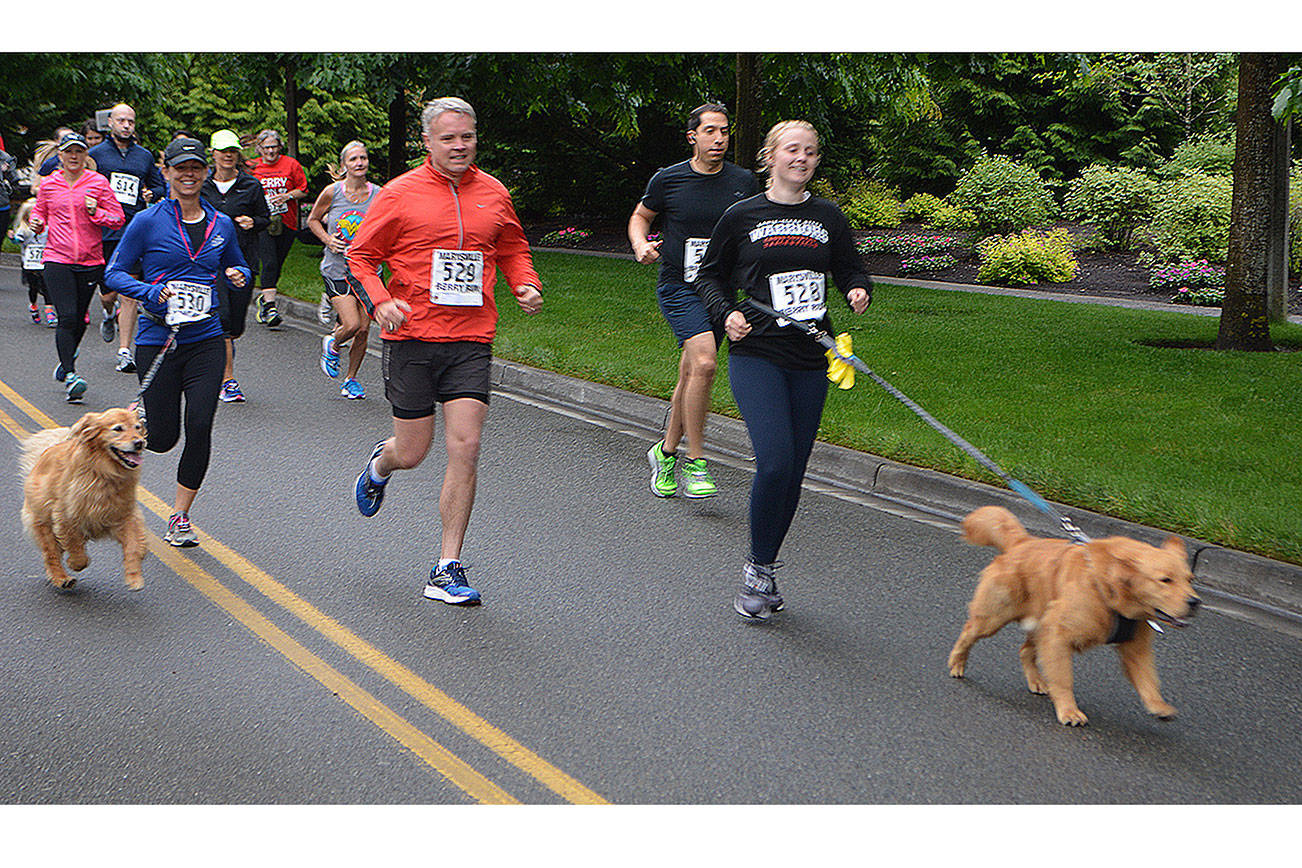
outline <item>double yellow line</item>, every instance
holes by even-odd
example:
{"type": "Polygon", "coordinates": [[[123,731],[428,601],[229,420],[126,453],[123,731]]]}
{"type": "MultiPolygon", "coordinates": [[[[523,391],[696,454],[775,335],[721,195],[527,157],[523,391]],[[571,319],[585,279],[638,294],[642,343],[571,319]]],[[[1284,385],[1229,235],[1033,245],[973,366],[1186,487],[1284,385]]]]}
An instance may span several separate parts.
{"type": "MultiPolygon", "coordinates": [[[[607,804],[607,800],[555,767],[489,723],[298,596],[236,552],[196,527],[201,547],[231,572],[339,648],[568,802],[579,804],[607,804]]],[[[257,636],[417,756],[476,801],[489,804],[511,804],[520,801],[389,708],[370,693],[323,661],[190,559],[152,533],[147,533],[150,550],[167,566],[257,636]]],[[[58,427],[57,423],[0,380],[0,394],[42,427],[58,427]]],[[[137,496],[143,506],[165,520],[171,515],[171,506],[141,486],[137,496]]],[[[21,441],[29,432],[0,410],[0,424],[21,441]]]]}

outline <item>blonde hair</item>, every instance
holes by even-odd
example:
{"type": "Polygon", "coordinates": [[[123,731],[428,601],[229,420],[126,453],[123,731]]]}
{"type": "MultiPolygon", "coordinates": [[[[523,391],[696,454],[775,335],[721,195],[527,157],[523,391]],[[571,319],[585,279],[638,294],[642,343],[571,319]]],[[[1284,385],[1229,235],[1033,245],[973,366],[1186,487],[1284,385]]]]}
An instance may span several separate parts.
{"type": "MultiPolygon", "coordinates": [[[[782,134],[792,129],[804,129],[810,132],[814,137],[816,149],[821,150],[821,143],[817,131],[812,124],[804,120],[786,120],[776,124],[769,130],[757,155],[758,171],[765,174],[769,173],[769,160],[773,153],[782,134]]],[[[771,174],[767,182],[771,186],[772,180],[771,174]]]]}
{"type": "Polygon", "coordinates": [[[33,197],[26,200],[19,206],[15,213],[15,217],[11,227],[15,232],[21,228],[29,228],[29,217],[32,210],[36,204],[37,200],[33,197]]]}
{"type": "Polygon", "coordinates": [[[359,140],[352,140],[343,146],[339,155],[339,165],[331,165],[326,168],[333,181],[342,181],[346,176],[346,161],[349,150],[358,147],[366,150],[369,156],[369,150],[365,144],[359,140]]]}

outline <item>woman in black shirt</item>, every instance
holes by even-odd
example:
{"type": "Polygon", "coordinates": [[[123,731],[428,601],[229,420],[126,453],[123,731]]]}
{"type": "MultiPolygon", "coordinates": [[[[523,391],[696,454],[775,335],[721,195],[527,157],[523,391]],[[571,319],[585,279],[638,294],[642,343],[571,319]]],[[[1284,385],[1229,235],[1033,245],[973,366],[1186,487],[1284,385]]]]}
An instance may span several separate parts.
{"type": "Polygon", "coordinates": [[[750,552],[734,607],[743,618],[760,621],[784,607],[774,579],[778,551],[794,516],[809,455],[820,423],[827,388],[826,359],[820,346],[801,331],[780,324],[746,306],[746,297],[757,298],[791,320],[813,321],[830,334],[833,328],[826,308],[828,273],[855,313],[862,313],[870,303],[872,285],[856,251],[847,220],[835,203],[809,195],[806,188],[819,162],[819,141],[815,129],[805,121],[785,121],[771,128],[759,155],[762,170],[770,175],[766,191],[729,207],[715,226],[695,284],[714,322],[722,324],[729,339],[729,376],[734,398],[746,423],[757,462],[750,497],[750,552]]]}

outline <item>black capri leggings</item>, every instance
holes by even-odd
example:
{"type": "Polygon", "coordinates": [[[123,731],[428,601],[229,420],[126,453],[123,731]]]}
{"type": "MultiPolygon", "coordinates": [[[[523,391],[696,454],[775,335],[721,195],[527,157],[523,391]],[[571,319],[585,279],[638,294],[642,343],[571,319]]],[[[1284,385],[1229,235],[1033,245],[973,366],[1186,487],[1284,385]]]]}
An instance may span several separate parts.
{"type": "Polygon", "coordinates": [[[75,360],[77,349],[86,329],[85,317],[97,285],[103,280],[104,265],[84,266],[47,262],[44,269],[44,274],[47,296],[56,309],[58,321],[55,337],[56,350],[64,371],[70,373],[75,370],[75,360]]]}
{"type": "Polygon", "coordinates": [[[279,235],[273,236],[264,230],[258,234],[258,252],[261,277],[260,286],[264,288],[277,286],[282,268],[295,236],[293,231],[285,227],[279,235]]]}
{"type": "MultiPolygon", "coordinates": [[[[182,399],[184,395],[184,425],[185,441],[177,471],[177,483],[189,489],[199,489],[206,474],[211,454],[212,431],[225,363],[225,345],[223,337],[213,337],[192,343],[175,345],[161,364],[153,380],[143,396],[148,430],[147,449],[157,453],[166,453],[175,446],[180,436],[182,424],[182,399]]],[[[162,346],[136,345],[137,380],[142,381],[162,346]]]]}

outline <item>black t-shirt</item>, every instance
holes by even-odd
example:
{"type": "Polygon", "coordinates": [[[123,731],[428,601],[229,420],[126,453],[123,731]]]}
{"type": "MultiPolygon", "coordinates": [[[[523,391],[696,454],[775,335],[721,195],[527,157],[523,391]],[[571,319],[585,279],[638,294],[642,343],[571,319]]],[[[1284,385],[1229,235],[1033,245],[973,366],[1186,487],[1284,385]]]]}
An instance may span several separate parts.
{"type": "MultiPolygon", "coordinates": [[[[644,206],[662,216],[662,236],[659,282],[691,282],[684,277],[684,259],[689,240],[694,253],[687,254],[689,264],[697,264],[710,234],[719,218],[728,207],[758,191],[758,184],[753,173],[725,161],[717,173],[703,174],[693,170],[688,160],[659,170],[649,181],[641,201],[644,206]]],[[[689,269],[689,276],[694,276],[694,269],[689,269]]]]}
{"type": "Polygon", "coordinates": [[[827,305],[832,293],[825,277],[830,273],[843,298],[854,287],[871,288],[872,284],[855,247],[848,222],[837,206],[828,200],[812,196],[797,205],[774,203],[761,193],[729,207],[715,226],[695,284],[715,325],[721,326],[731,311],[741,309],[752,326],[752,332],[739,342],[730,342],[730,353],[763,357],[790,369],[813,370],[827,365],[823,347],[796,327],[779,327],[770,318],[738,302],[736,289],[796,319],[816,321],[822,330],[833,333],[827,305]]]}

